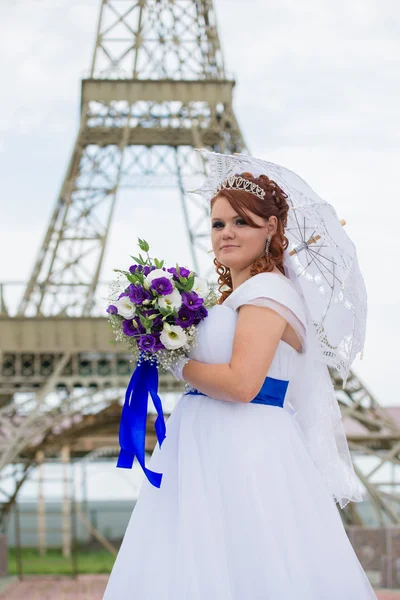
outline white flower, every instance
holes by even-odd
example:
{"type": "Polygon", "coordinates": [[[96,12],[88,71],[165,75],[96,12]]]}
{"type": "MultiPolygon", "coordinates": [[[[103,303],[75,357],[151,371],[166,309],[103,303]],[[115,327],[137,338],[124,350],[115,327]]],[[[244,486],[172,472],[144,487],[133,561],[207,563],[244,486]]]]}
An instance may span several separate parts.
{"type": "Polygon", "coordinates": [[[118,314],[125,318],[125,319],[129,319],[133,318],[136,314],[136,305],[130,300],[129,296],[123,296],[113,304],[117,307],[118,314]]]}
{"type": "Polygon", "coordinates": [[[168,350],[172,350],[180,348],[185,345],[187,341],[187,337],[185,332],[180,326],[174,325],[165,324],[163,329],[160,335],[160,340],[168,350]]]}
{"type": "Polygon", "coordinates": [[[152,281],[157,278],[164,277],[169,278],[167,279],[172,279],[173,275],[173,274],[167,271],[165,271],[161,269],[153,269],[145,278],[144,283],[144,287],[149,290],[152,281]]]}
{"type": "Polygon", "coordinates": [[[160,308],[167,309],[179,309],[182,303],[182,298],[180,292],[175,288],[172,293],[164,296],[160,296],[157,301],[160,308]]]}
{"type": "Polygon", "coordinates": [[[198,277],[195,277],[193,286],[191,290],[192,292],[196,292],[201,298],[206,298],[209,292],[209,289],[208,284],[206,280],[198,277]]]}

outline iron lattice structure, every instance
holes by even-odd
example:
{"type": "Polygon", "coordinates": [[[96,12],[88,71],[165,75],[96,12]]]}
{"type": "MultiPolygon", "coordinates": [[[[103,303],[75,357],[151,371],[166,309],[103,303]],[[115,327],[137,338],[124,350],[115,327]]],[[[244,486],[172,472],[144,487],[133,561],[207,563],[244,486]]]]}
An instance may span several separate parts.
{"type": "Polygon", "coordinates": [[[82,80],[80,125],[73,152],[60,193],[31,276],[18,309],[18,314],[27,316],[44,315],[88,316],[92,314],[101,267],[118,191],[124,188],[159,187],[176,187],[179,191],[183,215],[190,241],[194,268],[200,270],[199,254],[204,253],[204,239],[208,237],[208,215],[204,204],[186,196],[183,190],[204,173],[192,148],[205,145],[223,152],[245,151],[245,144],[232,107],[233,80],[226,77],[212,2],[206,1],[178,0],[173,2],[152,0],[140,1],[119,0],[102,2],[94,52],[89,78],[82,80]]]}
{"type": "MultiPolygon", "coordinates": [[[[98,317],[96,303],[101,269],[118,193],[125,188],[172,187],[179,196],[194,268],[205,277],[206,242],[209,236],[209,211],[205,203],[187,196],[184,191],[201,183],[206,167],[192,148],[201,146],[223,153],[248,152],[232,106],[234,80],[226,75],[212,0],[102,0],[90,75],[82,80],[80,123],[72,155],[44,238],[15,316],[10,316],[1,297],[0,333],[2,341],[0,399],[0,467],[4,483],[13,464],[13,492],[3,492],[3,518],[41,453],[54,456],[67,439],[73,456],[82,456],[85,448],[91,451],[117,443],[117,423],[106,412],[120,400],[132,369],[129,357],[118,344],[110,350],[108,323],[104,317],[98,317]]],[[[335,382],[344,417],[359,425],[361,433],[348,438],[354,453],[374,456],[380,465],[399,462],[400,432],[397,424],[378,403],[353,372],[343,393],[340,382],[335,382]]],[[[371,476],[360,473],[380,522],[398,523],[397,511],[393,507],[398,500],[395,494],[373,483],[371,476]]],[[[359,524],[363,522],[356,505],[351,503],[343,513],[348,523],[359,524]]],[[[160,378],[161,391],[178,389],[176,381],[167,374],[160,378]]]]}

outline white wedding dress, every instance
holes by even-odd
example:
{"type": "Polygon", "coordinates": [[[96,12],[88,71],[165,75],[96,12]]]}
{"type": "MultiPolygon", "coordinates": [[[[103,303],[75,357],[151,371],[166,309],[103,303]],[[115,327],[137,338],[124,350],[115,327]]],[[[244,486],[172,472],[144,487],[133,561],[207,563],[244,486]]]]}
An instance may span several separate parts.
{"type": "MultiPolygon", "coordinates": [[[[157,444],[146,467],[163,474],[161,488],[153,487],[145,477],[102,600],[376,600],[376,595],[348,539],[336,504],[328,492],[306,448],[301,431],[286,401],[290,396],[290,382],[283,406],[223,401],[204,395],[181,394],[166,424],[166,436],[161,447],[157,444]]],[[[215,305],[198,328],[198,345],[192,350],[191,357],[209,363],[226,363],[230,360],[239,306],[245,303],[262,304],[262,297],[278,302],[300,321],[304,319],[303,306],[294,286],[285,277],[272,273],[261,273],[247,280],[232,292],[222,305],[215,305]]],[[[288,381],[296,370],[298,352],[281,340],[267,376],[288,381]]]]}

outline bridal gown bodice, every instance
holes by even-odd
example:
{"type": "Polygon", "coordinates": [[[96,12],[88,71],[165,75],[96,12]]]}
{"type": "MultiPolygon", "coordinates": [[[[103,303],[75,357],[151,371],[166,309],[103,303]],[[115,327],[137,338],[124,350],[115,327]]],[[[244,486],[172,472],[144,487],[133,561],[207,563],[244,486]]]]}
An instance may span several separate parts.
{"type": "MultiPolygon", "coordinates": [[[[209,309],[208,317],[198,325],[196,345],[189,354],[192,359],[208,363],[229,363],[231,359],[236,325],[238,317],[238,308],[244,304],[254,304],[258,306],[270,306],[271,301],[275,302],[274,306],[286,311],[282,316],[290,315],[300,324],[305,325],[306,318],[302,301],[297,292],[289,280],[280,275],[273,273],[260,273],[245,281],[233,291],[223,304],[216,305],[209,309]]],[[[267,374],[268,377],[289,381],[296,371],[298,364],[299,352],[285,341],[280,340],[267,374]]]]}
{"type": "MultiPolygon", "coordinates": [[[[189,354],[191,358],[202,362],[218,364],[225,363],[229,363],[232,355],[233,344],[236,324],[238,317],[238,312],[227,305],[223,304],[213,306],[209,311],[208,317],[199,324],[197,334],[196,345],[189,354]]],[[[291,346],[282,340],[279,343],[267,375],[277,379],[289,380],[295,372],[297,364],[298,352],[291,346]]]]}

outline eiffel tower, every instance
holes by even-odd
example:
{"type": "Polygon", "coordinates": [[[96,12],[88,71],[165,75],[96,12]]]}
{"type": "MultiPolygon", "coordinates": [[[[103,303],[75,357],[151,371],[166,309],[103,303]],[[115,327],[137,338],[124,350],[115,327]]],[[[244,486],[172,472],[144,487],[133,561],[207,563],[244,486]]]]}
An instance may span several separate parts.
{"type": "MultiPolygon", "coordinates": [[[[83,456],[89,451],[98,451],[107,444],[116,446],[121,397],[133,368],[125,349],[117,344],[110,346],[110,328],[104,314],[104,301],[99,303],[100,274],[118,195],[122,189],[159,188],[160,195],[170,183],[180,199],[181,211],[189,241],[193,269],[207,277],[209,213],[207,207],[183,191],[199,185],[207,169],[193,147],[206,147],[222,153],[249,152],[232,107],[235,81],[226,75],[212,0],[102,0],[90,73],[81,83],[81,107],[79,127],[72,155],[41,246],[15,315],[11,316],[2,297],[0,304],[1,369],[0,400],[0,480],[13,473],[13,491],[5,493],[0,517],[4,521],[24,481],[45,456],[54,457],[63,449],[64,456],[83,456]]],[[[400,432],[397,423],[380,405],[356,375],[352,372],[345,392],[332,372],[344,418],[358,425],[358,433],[349,436],[349,445],[354,454],[374,456],[379,463],[370,474],[358,473],[367,490],[380,524],[400,522],[393,503],[398,502],[395,494],[372,482],[371,476],[386,463],[399,464],[400,432]]],[[[347,523],[362,524],[363,520],[355,503],[350,503],[342,513],[347,523]]],[[[160,374],[160,391],[180,391],[181,387],[170,374],[160,374]]],[[[155,443],[149,414],[149,453],[155,443]]]]}

